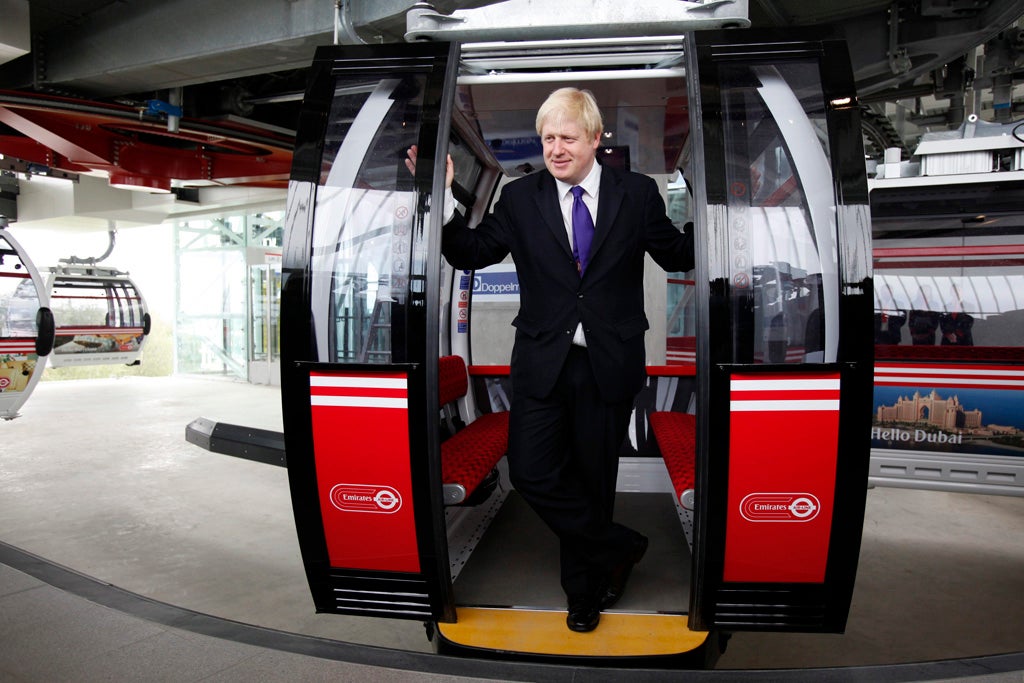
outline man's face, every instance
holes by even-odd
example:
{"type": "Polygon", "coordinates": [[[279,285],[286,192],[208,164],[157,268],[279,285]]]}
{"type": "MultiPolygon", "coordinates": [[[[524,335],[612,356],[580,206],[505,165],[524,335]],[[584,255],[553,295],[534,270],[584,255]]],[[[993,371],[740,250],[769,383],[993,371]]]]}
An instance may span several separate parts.
{"type": "Polygon", "coordinates": [[[578,123],[571,119],[563,117],[550,117],[542,124],[541,135],[545,165],[555,178],[572,185],[577,185],[587,176],[593,164],[600,139],[599,133],[588,138],[578,123]]]}

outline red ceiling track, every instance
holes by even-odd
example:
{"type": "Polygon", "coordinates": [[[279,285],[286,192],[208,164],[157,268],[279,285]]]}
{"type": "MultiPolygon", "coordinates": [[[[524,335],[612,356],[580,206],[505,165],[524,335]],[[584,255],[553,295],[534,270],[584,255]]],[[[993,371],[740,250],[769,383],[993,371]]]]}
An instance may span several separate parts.
{"type": "Polygon", "coordinates": [[[0,122],[10,128],[0,127],[0,154],[70,173],[106,172],[112,184],[167,191],[173,187],[191,187],[217,185],[242,185],[286,188],[291,163],[293,139],[290,135],[238,119],[210,120],[181,119],[177,132],[170,132],[165,120],[143,115],[133,107],[0,90],[0,122]]]}

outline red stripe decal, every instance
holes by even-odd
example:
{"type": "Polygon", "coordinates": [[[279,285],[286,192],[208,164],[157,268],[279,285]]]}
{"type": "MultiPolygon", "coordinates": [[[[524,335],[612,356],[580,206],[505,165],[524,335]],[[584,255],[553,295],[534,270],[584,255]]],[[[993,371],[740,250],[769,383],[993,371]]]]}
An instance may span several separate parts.
{"type": "Polygon", "coordinates": [[[0,341],[0,353],[9,354],[34,354],[36,350],[34,337],[24,341],[19,341],[15,342],[5,341],[0,341]]]}
{"type": "Polygon", "coordinates": [[[880,386],[911,386],[953,388],[970,388],[1004,390],[1024,390],[1024,368],[1017,366],[970,364],[944,365],[921,363],[897,363],[875,362],[874,384],[880,386]]]}
{"type": "Polygon", "coordinates": [[[1024,255],[1024,248],[1020,245],[974,245],[970,246],[943,246],[921,247],[877,247],[872,250],[874,259],[891,258],[910,259],[924,257],[978,255],[1024,255]]]}
{"type": "Polygon", "coordinates": [[[143,332],[143,327],[69,327],[57,326],[55,335],[60,336],[87,335],[100,336],[107,336],[131,334],[132,335],[141,335],[143,332]]]}
{"type": "Polygon", "coordinates": [[[311,373],[311,407],[314,449],[320,504],[331,567],[418,573],[420,569],[413,507],[407,401],[407,376],[394,373],[318,373],[311,373]]]}
{"type": "Polygon", "coordinates": [[[728,582],[782,582],[823,583],[828,553],[834,496],[839,416],[839,375],[834,373],[808,374],[741,374],[732,375],[729,462],[728,505],[723,579],[728,582]]]}

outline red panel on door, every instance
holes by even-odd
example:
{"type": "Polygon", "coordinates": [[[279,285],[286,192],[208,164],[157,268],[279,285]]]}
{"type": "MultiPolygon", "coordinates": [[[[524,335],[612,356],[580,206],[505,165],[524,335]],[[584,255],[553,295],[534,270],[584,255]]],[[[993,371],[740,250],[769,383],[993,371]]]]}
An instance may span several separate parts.
{"type": "Polygon", "coordinates": [[[840,382],[839,373],[739,373],[731,376],[729,475],[724,574],[726,582],[824,582],[834,499],[838,438],[840,382]]]}
{"type": "Polygon", "coordinates": [[[319,498],[331,567],[419,573],[420,569],[413,506],[410,463],[408,415],[408,376],[402,373],[333,373],[315,372],[310,374],[310,395],[315,458],[319,498]]]}

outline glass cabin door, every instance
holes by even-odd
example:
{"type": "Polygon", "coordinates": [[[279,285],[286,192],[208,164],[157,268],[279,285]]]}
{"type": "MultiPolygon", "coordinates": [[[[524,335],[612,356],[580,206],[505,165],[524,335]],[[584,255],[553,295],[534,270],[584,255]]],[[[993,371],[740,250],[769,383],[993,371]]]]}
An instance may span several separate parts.
{"type": "Polygon", "coordinates": [[[691,73],[691,111],[699,108],[693,154],[704,169],[695,174],[698,265],[708,269],[697,281],[698,323],[697,363],[702,410],[698,410],[697,497],[691,627],[750,630],[841,631],[845,625],[857,566],[867,481],[872,379],[870,226],[857,103],[845,44],[790,36],[779,42],[746,31],[696,34],[689,61],[691,73]]]}
{"type": "Polygon", "coordinates": [[[280,384],[280,312],[281,264],[277,262],[249,266],[250,295],[249,300],[250,328],[248,375],[250,383],[276,385],[280,384]]]}
{"type": "Polygon", "coordinates": [[[444,156],[450,124],[458,50],[455,45],[431,43],[366,47],[330,47],[318,49],[299,124],[288,197],[282,285],[282,398],[289,477],[301,549],[317,611],[424,620],[454,620],[441,490],[437,381],[441,201],[444,187],[444,156]],[[414,176],[405,166],[406,150],[417,144],[420,159],[414,176]]]}

